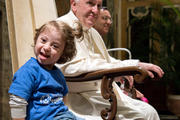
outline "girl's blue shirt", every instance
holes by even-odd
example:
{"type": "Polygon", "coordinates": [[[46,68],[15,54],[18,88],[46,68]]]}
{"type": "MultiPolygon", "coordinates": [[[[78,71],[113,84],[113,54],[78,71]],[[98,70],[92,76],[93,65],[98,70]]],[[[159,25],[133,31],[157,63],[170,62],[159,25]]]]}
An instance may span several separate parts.
{"type": "Polygon", "coordinates": [[[56,67],[53,68],[56,68],[52,70],[48,70],[42,67],[35,58],[31,58],[14,74],[13,81],[10,87],[9,92],[10,93],[25,99],[28,103],[27,110],[27,115],[26,120],[51,120],[57,113],[66,111],[68,110],[67,106],[64,105],[63,98],[68,92],[68,90],[64,76],[60,70],[56,67]]]}

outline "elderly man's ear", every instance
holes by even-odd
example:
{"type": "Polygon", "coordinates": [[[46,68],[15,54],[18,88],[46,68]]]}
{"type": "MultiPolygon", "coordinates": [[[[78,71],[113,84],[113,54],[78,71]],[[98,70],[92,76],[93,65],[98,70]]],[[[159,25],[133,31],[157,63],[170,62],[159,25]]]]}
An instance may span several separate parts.
{"type": "Polygon", "coordinates": [[[71,8],[74,13],[76,10],[76,6],[77,2],[76,4],[75,0],[70,0],[71,8]]]}
{"type": "Polygon", "coordinates": [[[73,4],[71,3],[75,1],[74,0],[70,0],[70,4],[73,4]]]}

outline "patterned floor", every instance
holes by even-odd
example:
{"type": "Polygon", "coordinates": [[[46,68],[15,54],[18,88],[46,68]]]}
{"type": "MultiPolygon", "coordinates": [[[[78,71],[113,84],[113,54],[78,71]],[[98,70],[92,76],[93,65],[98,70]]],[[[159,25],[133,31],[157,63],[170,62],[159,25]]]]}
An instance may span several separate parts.
{"type": "Polygon", "coordinates": [[[177,119],[179,118],[175,116],[165,115],[160,115],[160,120],[180,120],[180,119],[177,119]]]}
{"type": "Polygon", "coordinates": [[[160,115],[160,120],[180,120],[180,118],[179,118],[175,115],[171,113],[168,113],[164,114],[160,114],[159,117],[160,115]]]}

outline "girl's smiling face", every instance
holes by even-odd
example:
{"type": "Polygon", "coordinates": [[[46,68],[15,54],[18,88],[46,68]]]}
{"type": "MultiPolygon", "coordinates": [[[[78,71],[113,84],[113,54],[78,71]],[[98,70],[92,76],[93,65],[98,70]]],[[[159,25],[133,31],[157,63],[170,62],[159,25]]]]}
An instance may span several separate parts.
{"type": "Polygon", "coordinates": [[[45,30],[39,34],[39,35],[36,42],[34,50],[35,52],[36,57],[39,63],[45,68],[51,70],[56,62],[58,61],[62,54],[64,49],[65,44],[65,40],[64,42],[63,37],[60,33],[55,27],[50,26],[46,28],[45,29],[45,30]]]}

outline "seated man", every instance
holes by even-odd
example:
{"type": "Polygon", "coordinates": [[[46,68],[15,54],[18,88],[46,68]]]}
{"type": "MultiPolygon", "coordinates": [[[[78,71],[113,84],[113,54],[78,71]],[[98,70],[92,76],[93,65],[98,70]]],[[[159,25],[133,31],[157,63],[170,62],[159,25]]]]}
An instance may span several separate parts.
{"type": "MultiPolygon", "coordinates": [[[[100,13],[98,18],[94,26],[93,26],[98,32],[101,36],[102,36],[103,40],[107,38],[106,36],[108,33],[112,23],[112,20],[111,15],[108,9],[106,8],[108,7],[103,7],[100,9],[100,13]]],[[[128,96],[132,96],[131,91],[132,93],[131,89],[133,88],[133,85],[129,83],[128,84],[127,77],[123,77],[121,80],[120,78],[118,83],[120,83],[121,89],[123,89],[125,94],[130,95],[128,96]]],[[[141,92],[136,89],[135,88],[136,94],[136,96],[135,97],[142,100],[146,102],[148,102],[148,101],[141,92]]]]}
{"type": "MultiPolygon", "coordinates": [[[[71,9],[69,13],[57,19],[58,20],[63,21],[73,27],[77,27],[75,22],[79,20],[83,26],[84,37],[80,39],[75,39],[77,51],[77,54],[73,60],[65,64],[58,65],[61,69],[65,76],[77,76],[83,73],[102,69],[115,68],[119,67],[132,66],[140,66],[147,70],[150,77],[155,77],[151,71],[156,72],[161,78],[164,73],[160,67],[149,63],[144,63],[137,60],[126,60],[122,61],[111,57],[108,53],[102,38],[96,30],[92,27],[97,20],[102,3],[102,0],[71,0],[71,9]]],[[[100,111],[109,105],[108,101],[104,100],[101,95],[100,91],[100,87],[101,81],[92,81],[90,82],[71,82],[67,83],[69,88],[68,102],[70,110],[74,112],[77,115],[83,117],[88,120],[101,120],[100,111]]],[[[137,100],[131,98],[122,93],[118,86],[113,82],[113,86],[117,93],[118,104],[116,120],[125,120],[129,119],[133,120],[137,119],[146,120],[159,120],[159,117],[155,109],[147,103],[137,100]]]]}

